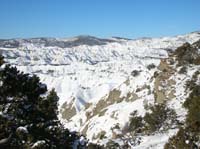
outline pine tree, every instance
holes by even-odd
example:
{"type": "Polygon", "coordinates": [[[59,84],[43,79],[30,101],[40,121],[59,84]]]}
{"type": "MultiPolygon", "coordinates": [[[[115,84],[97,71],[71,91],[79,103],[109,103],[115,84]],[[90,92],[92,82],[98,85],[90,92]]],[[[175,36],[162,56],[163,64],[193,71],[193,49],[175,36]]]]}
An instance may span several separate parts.
{"type": "MultiPolygon", "coordinates": [[[[79,137],[75,134],[71,134],[68,129],[64,128],[58,119],[58,101],[59,99],[54,89],[48,93],[46,85],[41,83],[39,78],[34,75],[25,74],[22,72],[18,71],[16,67],[11,67],[10,65],[6,65],[0,69],[0,133],[0,148],[45,148],[58,148],[62,149],[67,148],[71,148],[72,144],[79,137]]],[[[0,56],[0,67],[3,63],[3,57],[0,56]]]]}
{"type": "Polygon", "coordinates": [[[161,103],[163,104],[157,104],[153,106],[149,106],[150,112],[147,112],[144,117],[145,125],[146,123],[145,130],[146,128],[147,132],[153,133],[151,132],[159,131],[162,127],[162,130],[166,130],[173,126],[173,125],[177,123],[176,118],[177,120],[176,112],[172,109],[168,107],[167,107],[165,103],[161,103]]]}
{"type": "Polygon", "coordinates": [[[0,55],[0,67],[4,62],[4,57],[0,55]]]}

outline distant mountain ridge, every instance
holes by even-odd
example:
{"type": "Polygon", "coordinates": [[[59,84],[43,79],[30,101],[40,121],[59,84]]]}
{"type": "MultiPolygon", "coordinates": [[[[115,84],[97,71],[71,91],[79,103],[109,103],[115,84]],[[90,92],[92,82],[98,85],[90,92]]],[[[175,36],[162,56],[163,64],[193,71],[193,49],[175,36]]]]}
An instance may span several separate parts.
{"type": "MultiPolygon", "coordinates": [[[[121,37],[113,36],[113,37],[108,39],[95,37],[94,36],[86,35],[79,35],[81,36],[77,36],[70,38],[51,38],[47,37],[29,38],[25,38],[7,39],[0,39],[0,47],[7,48],[18,48],[22,46],[24,44],[31,44],[42,45],[45,47],[54,47],[67,48],[71,48],[76,46],[85,45],[91,46],[98,45],[104,45],[108,43],[117,42],[118,42],[121,40],[138,40],[153,39],[150,37],[145,37],[136,39],[132,39],[121,37]]],[[[193,32],[190,34],[200,34],[200,31],[195,31],[197,32],[193,32]]]]}
{"type": "Polygon", "coordinates": [[[28,43],[31,44],[42,45],[45,47],[53,47],[68,48],[76,46],[85,45],[91,46],[96,45],[104,45],[111,42],[115,42],[115,40],[109,39],[103,39],[91,36],[77,36],[77,37],[65,39],[51,38],[39,38],[21,39],[6,39],[8,40],[1,39],[0,42],[0,47],[9,48],[18,48],[24,44],[28,43]]]}

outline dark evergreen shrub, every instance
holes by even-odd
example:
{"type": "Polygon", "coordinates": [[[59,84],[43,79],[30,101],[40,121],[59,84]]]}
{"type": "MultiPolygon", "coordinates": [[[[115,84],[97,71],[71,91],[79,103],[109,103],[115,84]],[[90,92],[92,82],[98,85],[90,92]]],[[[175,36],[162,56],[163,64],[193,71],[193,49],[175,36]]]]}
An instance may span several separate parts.
{"type": "Polygon", "coordinates": [[[143,118],[142,117],[137,115],[137,111],[134,111],[131,115],[129,127],[129,130],[130,132],[139,133],[141,132],[144,125],[143,120],[143,118]]]}
{"type": "Polygon", "coordinates": [[[0,67],[4,62],[4,57],[0,55],[0,67]]]}
{"type": "Polygon", "coordinates": [[[195,85],[192,90],[192,91],[189,96],[184,103],[184,107],[188,109],[188,112],[186,118],[186,123],[188,127],[189,125],[190,131],[195,132],[200,134],[200,87],[199,85],[195,85]]]}
{"type": "Polygon", "coordinates": [[[181,66],[189,64],[193,64],[197,65],[200,64],[200,57],[198,53],[198,48],[195,46],[188,43],[186,43],[176,49],[174,53],[176,56],[178,61],[178,65],[181,66]]]}
{"type": "Polygon", "coordinates": [[[200,40],[199,40],[194,43],[193,44],[194,47],[200,49],[200,40]]]}
{"type": "Polygon", "coordinates": [[[133,70],[131,73],[132,76],[135,77],[139,75],[140,73],[141,72],[137,70],[133,70]]]}
{"type": "Polygon", "coordinates": [[[196,84],[197,77],[199,73],[200,72],[196,72],[193,76],[192,80],[189,82],[193,83],[188,87],[191,92],[189,96],[185,101],[183,105],[188,111],[187,115],[186,116],[185,126],[182,127],[184,128],[180,128],[177,134],[169,139],[168,143],[165,145],[165,149],[173,149],[180,148],[191,149],[189,148],[195,149],[200,148],[200,106],[200,86],[196,84]]]}
{"type": "Polygon", "coordinates": [[[179,71],[180,74],[186,74],[187,72],[187,68],[188,67],[185,66],[181,67],[181,69],[179,71]]]}
{"type": "Polygon", "coordinates": [[[155,78],[159,76],[159,72],[157,71],[155,71],[153,77],[155,78]]]}
{"type": "Polygon", "coordinates": [[[106,143],[106,144],[105,148],[108,149],[120,149],[120,145],[114,141],[110,140],[106,143]]]}
{"type": "Polygon", "coordinates": [[[106,149],[102,146],[97,144],[91,143],[89,143],[87,148],[90,149],[106,149]]]}
{"type": "Polygon", "coordinates": [[[194,142],[194,140],[193,142],[194,138],[191,133],[183,128],[180,128],[176,135],[175,135],[169,139],[168,143],[165,144],[164,149],[198,149],[198,147],[194,142]]]}
{"type": "Polygon", "coordinates": [[[147,67],[148,70],[154,69],[156,67],[155,64],[151,63],[153,64],[149,64],[147,67]]]}
{"type": "MultiPolygon", "coordinates": [[[[58,119],[57,115],[58,113],[58,97],[55,91],[53,90],[48,93],[46,85],[41,83],[38,77],[34,75],[25,74],[22,72],[18,71],[16,67],[12,67],[9,65],[4,66],[6,67],[0,69],[0,112],[0,148],[13,148],[28,149],[33,148],[50,149],[57,148],[61,149],[72,148],[73,143],[78,139],[78,135],[70,133],[68,129],[65,129],[58,119]]],[[[3,59],[4,58],[0,57],[0,65],[4,64],[3,63],[3,59]]]]}
{"type": "Polygon", "coordinates": [[[153,106],[149,106],[150,112],[147,112],[144,117],[145,127],[146,132],[151,133],[158,131],[162,128],[162,130],[164,130],[168,129],[174,125],[176,124],[176,118],[177,120],[176,112],[172,109],[167,107],[166,104],[157,104],[153,106]]]}

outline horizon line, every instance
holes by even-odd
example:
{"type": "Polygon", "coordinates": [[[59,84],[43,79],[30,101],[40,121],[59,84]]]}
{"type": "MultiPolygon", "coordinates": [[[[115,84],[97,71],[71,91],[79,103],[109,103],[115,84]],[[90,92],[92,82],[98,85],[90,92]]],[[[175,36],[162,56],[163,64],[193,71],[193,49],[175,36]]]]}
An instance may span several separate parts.
{"type": "Polygon", "coordinates": [[[44,38],[48,39],[46,38],[59,39],[70,39],[79,37],[83,36],[81,37],[92,37],[102,39],[118,38],[120,38],[130,40],[140,39],[145,38],[159,38],[170,37],[174,37],[184,35],[196,33],[200,33],[200,30],[197,30],[193,31],[179,34],[171,35],[155,36],[140,36],[131,38],[123,36],[117,36],[113,35],[108,37],[101,37],[97,35],[97,36],[95,35],[83,34],[72,36],[59,37],[51,36],[38,36],[28,37],[24,37],[8,38],[0,38],[0,40],[18,40],[22,39],[20,40],[27,39],[37,39],[44,38]]]}

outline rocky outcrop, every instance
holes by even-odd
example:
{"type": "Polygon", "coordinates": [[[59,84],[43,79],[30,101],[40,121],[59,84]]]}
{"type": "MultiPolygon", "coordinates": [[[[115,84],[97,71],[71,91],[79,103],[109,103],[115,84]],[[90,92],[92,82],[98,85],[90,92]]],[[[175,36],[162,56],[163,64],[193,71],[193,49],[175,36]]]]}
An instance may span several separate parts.
{"type": "Polygon", "coordinates": [[[74,102],[74,98],[70,103],[65,102],[61,107],[60,111],[62,118],[66,120],[70,120],[70,118],[72,118],[75,114],[76,116],[76,110],[74,104],[73,106],[74,102]]]}
{"type": "Polygon", "coordinates": [[[159,103],[163,103],[166,100],[171,99],[176,96],[174,95],[175,91],[173,88],[173,87],[176,83],[175,80],[170,79],[170,78],[175,72],[174,68],[170,65],[171,58],[166,58],[168,59],[162,59],[158,68],[160,71],[156,77],[155,79],[154,86],[154,92],[155,102],[159,103]]]}

